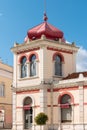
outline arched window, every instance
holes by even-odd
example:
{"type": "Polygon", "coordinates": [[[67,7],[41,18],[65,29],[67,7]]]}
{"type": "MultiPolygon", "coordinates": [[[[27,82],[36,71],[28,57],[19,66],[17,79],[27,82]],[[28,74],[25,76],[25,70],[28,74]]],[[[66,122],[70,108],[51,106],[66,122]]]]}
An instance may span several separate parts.
{"type": "Polygon", "coordinates": [[[31,107],[32,103],[32,99],[30,97],[26,97],[28,98],[25,98],[24,103],[24,107],[23,105],[24,111],[24,128],[26,129],[30,128],[32,124],[32,120],[33,116],[32,117],[33,113],[32,106],[31,107]]]}
{"type": "Polygon", "coordinates": [[[31,54],[30,61],[30,76],[35,76],[36,74],[36,55],[34,53],[32,56],[31,54]]]}
{"type": "Polygon", "coordinates": [[[54,59],[54,63],[55,71],[55,75],[60,76],[62,76],[62,64],[61,57],[57,55],[56,55],[54,59]]]}
{"type": "Polygon", "coordinates": [[[72,112],[71,102],[71,98],[68,94],[64,94],[61,98],[60,106],[61,108],[61,122],[71,122],[72,112]]]}
{"type": "Polygon", "coordinates": [[[27,60],[25,56],[21,59],[21,78],[23,78],[27,76],[27,67],[26,62],[27,60]]]}

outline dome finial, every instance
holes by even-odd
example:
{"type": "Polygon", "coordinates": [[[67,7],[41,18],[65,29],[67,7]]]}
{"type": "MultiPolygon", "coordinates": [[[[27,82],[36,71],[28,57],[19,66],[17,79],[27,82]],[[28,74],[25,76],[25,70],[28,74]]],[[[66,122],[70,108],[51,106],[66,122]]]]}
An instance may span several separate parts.
{"type": "Polygon", "coordinates": [[[44,0],[44,18],[43,18],[45,22],[46,20],[47,22],[48,18],[46,14],[46,0],[44,0]]]}
{"type": "Polygon", "coordinates": [[[44,19],[43,17],[44,21],[46,21],[48,20],[47,14],[46,16],[46,11],[44,14],[44,19]]]}

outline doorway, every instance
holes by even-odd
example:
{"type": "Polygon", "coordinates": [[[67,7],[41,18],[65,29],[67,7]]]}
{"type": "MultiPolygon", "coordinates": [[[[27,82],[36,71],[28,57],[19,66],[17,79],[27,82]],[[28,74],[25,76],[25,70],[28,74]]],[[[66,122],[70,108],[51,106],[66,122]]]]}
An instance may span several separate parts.
{"type": "Polygon", "coordinates": [[[31,127],[32,125],[32,120],[33,116],[32,118],[33,112],[31,104],[32,106],[32,99],[29,97],[27,97],[24,101],[24,108],[23,106],[24,110],[24,128],[27,129],[31,127]]]}

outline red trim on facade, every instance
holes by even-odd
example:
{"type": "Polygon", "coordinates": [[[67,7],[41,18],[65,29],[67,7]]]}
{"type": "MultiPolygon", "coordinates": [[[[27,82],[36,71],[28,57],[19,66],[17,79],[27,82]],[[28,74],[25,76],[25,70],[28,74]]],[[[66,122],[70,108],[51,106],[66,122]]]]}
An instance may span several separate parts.
{"type": "Polygon", "coordinates": [[[79,103],[74,103],[73,106],[79,106],[79,103]]]}
{"type": "Polygon", "coordinates": [[[28,52],[35,51],[40,49],[40,47],[36,47],[36,48],[25,50],[17,52],[17,54],[25,53],[28,52]]]}
{"type": "MultiPolygon", "coordinates": [[[[53,89],[53,92],[57,92],[68,91],[74,90],[78,90],[78,87],[80,86],[74,86],[74,87],[62,88],[57,88],[53,89]]],[[[48,88],[48,92],[51,92],[50,88],[49,90],[48,88]]]]}
{"type": "Polygon", "coordinates": [[[73,54],[73,52],[65,50],[53,48],[51,47],[47,47],[47,49],[53,51],[57,51],[65,53],[73,54]]]}
{"type": "Polygon", "coordinates": [[[36,108],[40,107],[41,106],[37,105],[35,106],[33,107],[36,108]]]}
{"type": "MultiPolygon", "coordinates": [[[[73,103],[75,104],[71,104],[71,106],[79,106],[79,103],[73,103]]],[[[60,105],[62,104],[56,104],[58,105],[53,105],[53,107],[57,107],[57,108],[62,106],[60,105]]],[[[30,107],[34,108],[39,108],[40,106],[41,105],[37,105],[33,106],[30,107]]],[[[23,107],[17,106],[16,109],[23,109],[23,107]]],[[[51,105],[47,105],[47,107],[51,107],[51,105]]],[[[87,103],[84,103],[84,105],[87,105],[87,103]]]]}
{"type": "MultiPolygon", "coordinates": [[[[78,106],[80,104],[78,103],[76,104],[74,104],[74,106],[78,106]]],[[[87,105],[87,102],[84,102],[83,105],[87,105]]]]}
{"type": "MultiPolygon", "coordinates": [[[[37,108],[41,106],[38,105],[34,105],[36,106],[30,106],[33,108],[37,108]]],[[[16,109],[24,109],[24,105],[23,107],[17,106],[16,109]]]]}
{"type": "Polygon", "coordinates": [[[24,53],[22,54],[21,54],[18,60],[18,64],[21,64],[21,61],[23,57],[27,57],[26,58],[28,62],[28,56],[24,53]]]}
{"type": "MultiPolygon", "coordinates": [[[[60,107],[65,104],[56,104],[58,105],[53,105],[53,107],[60,107]]],[[[79,103],[74,103],[76,104],[71,104],[71,106],[79,106],[79,103]]],[[[47,107],[51,107],[51,105],[47,105],[47,107]]],[[[86,106],[87,104],[87,103],[85,104],[86,106]]]]}
{"type": "Polygon", "coordinates": [[[87,85],[82,86],[85,88],[83,89],[87,89],[87,85]]]}
{"type": "Polygon", "coordinates": [[[55,56],[57,56],[58,55],[61,59],[62,62],[64,62],[64,57],[61,53],[57,52],[56,51],[53,55],[52,61],[53,60],[54,61],[55,60],[55,56]]]}
{"type": "Polygon", "coordinates": [[[74,99],[73,95],[69,92],[63,92],[63,93],[59,95],[58,100],[58,104],[61,104],[61,100],[64,95],[66,94],[70,96],[71,98],[71,103],[75,104],[74,103],[74,99]]]}
{"type": "Polygon", "coordinates": [[[71,106],[67,103],[65,104],[60,104],[60,107],[63,108],[69,108],[71,106]]]}
{"type": "Polygon", "coordinates": [[[32,55],[35,55],[37,60],[39,60],[39,58],[38,53],[37,53],[33,51],[33,52],[30,53],[28,57],[29,62],[32,55]]]}
{"type": "Polygon", "coordinates": [[[38,90],[29,90],[23,91],[25,90],[21,91],[17,91],[16,94],[21,94],[34,93],[38,93],[40,89],[36,89],[38,90]]]}
{"type": "Polygon", "coordinates": [[[31,107],[31,105],[24,105],[23,108],[25,110],[29,110],[31,107]]]}
{"type": "MultiPolygon", "coordinates": [[[[60,93],[62,91],[67,91],[78,90],[78,86],[74,86],[74,87],[63,88],[59,89],[60,93]]],[[[56,90],[55,89],[55,91],[56,91],[56,90]]]]}
{"type": "Polygon", "coordinates": [[[53,107],[58,107],[58,105],[53,105],[53,107]]]}
{"type": "Polygon", "coordinates": [[[86,101],[84,104],[85,105],[87,105],[86,101]]]}
{"type": "MultiPolygon", "coordinates": [[[[31,55],[35,54],[36,55],[36,59],[39,60],[39,58],[38,54],[34,51],[35,47],[29,55],[28,55],[24,52],[22,52],[22,53],[18,59],[18,64],[21,64],[21,61],[23,57],[26,57],[27,58],[27,62],[31,61],[30,60],[31,55]]],[[[37,48],[38,51],[40,48],[37,48]]],[[[29,51],[28,50],[28,52],[29,52],[29,51]]]]}
{"type": "MultiPolygon", "coordinates": [[[[58,107],[58,105],[53,105],[53,107],[58,107]]],[[[47,107],[51,107],[51,105],[47,105],[47,107]]]]}

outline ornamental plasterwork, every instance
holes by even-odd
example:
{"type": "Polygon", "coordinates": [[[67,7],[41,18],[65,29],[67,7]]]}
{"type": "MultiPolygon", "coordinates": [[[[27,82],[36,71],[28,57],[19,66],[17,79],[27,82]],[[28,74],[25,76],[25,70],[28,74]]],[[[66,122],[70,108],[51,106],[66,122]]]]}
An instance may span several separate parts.
{"type": "Polygon", "coordinates": [[[50,41],[50,45],[54,48],[56,48],[58,45],[58,49],[62,49],[65,50],[63,49],[70,51],[71,50],[72,52],[72,48],[73,46],[73,51],[77,51],[79,48],[72,44],[66,43],[60,43],[59,41],[55,41],[46,39],[39,39],[37,40],[29,41],[29,44],[27,43],[28,44],[24,43],[21,44],[15,43],[13,48],[11,48],[12,51],[16,53],[16,52],[29,49],[35,48],[43,44],[44,45],[48,45],[49,47],[49,43],[50,41]],[[68,48],[68,49],[67,50],[67,48],[68,48]]]}
{"type": "Polygon", "coordinates": [[[78,86],[82,86],[87,85],[87,81],[82,80],[84,81],[78,81],[77,79],[77,82],[71,82],[63,83],[59,83],[54,85],[55,88],[65,88],[78,86]]]}
{"type": "Polygon", "coordinates": [[[57,84],[56,83],[55,88],[65,88],[78,86],[78,83],[67,83],[65,84],[57,84]]]}
{"type": "Polygon", "coordinates": [[[19,88],[15,88],[16,91],[24,91],[31,90],[35,90],[44,88],[48,88],[48,85],[44,85],[40,84],[39,85],[33,86],[28,86],[19,88]]]}

